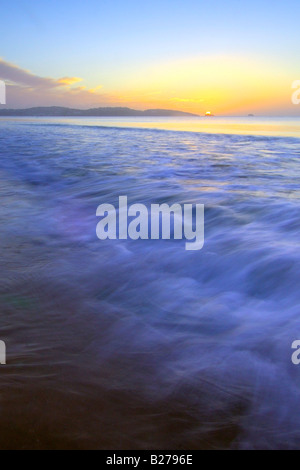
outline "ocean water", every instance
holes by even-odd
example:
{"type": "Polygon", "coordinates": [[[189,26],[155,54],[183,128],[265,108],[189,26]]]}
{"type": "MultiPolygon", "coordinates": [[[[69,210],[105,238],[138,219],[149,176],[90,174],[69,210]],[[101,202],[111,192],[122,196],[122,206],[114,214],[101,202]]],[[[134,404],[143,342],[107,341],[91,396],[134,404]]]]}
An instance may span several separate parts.
{"type": "Polygon", "coordinates": [[[291,363],[291,343],[300,337],[300,256],[299,245],[300,223],[300,145],[299,120],[269,122],[232,120],[226,132],[220,128],[221,123],[210,121],[215,130],[173,120],[155,122],[93,119],[0,119],[0,185],[1,205],[0,338],[7,344],[7,366],[0,366],[0,448],[143,449],[300,449],[300,367],[291,363]],[[96,236],[96,207],[103,203],[117,204],[119,195],[128,195],[128,203],[205,203],[205,245],[201,251],[187,252],[182,240],[98,240],[96,236]]]}

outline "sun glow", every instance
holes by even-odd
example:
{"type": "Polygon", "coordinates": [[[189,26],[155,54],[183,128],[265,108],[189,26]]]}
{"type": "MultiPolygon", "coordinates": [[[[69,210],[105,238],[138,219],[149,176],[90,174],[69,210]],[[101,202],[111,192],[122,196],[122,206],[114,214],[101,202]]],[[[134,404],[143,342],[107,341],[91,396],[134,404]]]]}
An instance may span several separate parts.
{"type": "Polygon", "coordinates": [[[283,67],[273,66],[269,63],[265,65],[262,61],[232,56],[203,56],[157,64],[153,64],[135,71],[135,75],[124,76],[122,85],[120,89],[110,90],[120,103],[145,109],[156,108],[178,109],[206,116],[234,114],[264,113],[279,108],[286,99],[289,78],[283,67]]]}

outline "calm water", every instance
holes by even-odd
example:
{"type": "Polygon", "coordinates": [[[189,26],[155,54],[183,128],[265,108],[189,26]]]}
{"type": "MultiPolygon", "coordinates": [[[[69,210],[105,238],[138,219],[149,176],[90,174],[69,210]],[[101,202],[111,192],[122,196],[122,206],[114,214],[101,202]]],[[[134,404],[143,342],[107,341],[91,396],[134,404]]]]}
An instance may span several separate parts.
{"type": "MultiPolygon", "coordinates": [[[[10,122],[42,124],[67,124],[80,126],[130,128],[140,128],[181,131],[221,134],[230,134],[239,135],[297,137],[300,138],[300,116],[291,118],[263,117],[204,117],[194,118],[196,117],[171,118],[147,117],[143,118],[113,117],[108,118],[104,117],[78,118],[74,117],[56,118],[11,118],[10,122]]],[[[0,122],[8,120],[0,117],[0,122]]]]}
{"type": "Polygon", "coordinates": [[[300,220],[300,141],[300,120],[249,120],[211,121],[199,132],[186,120],[135,121],[92,119],[0,119],[1,268],[0,277],[0,338],[7,343],[7,366],[0,366],[0,448],[194,449],[201,448],[300,448],[300,368],[291,363],[291,342],[300,338],[299,302],[300,253],[299,248],[300,220]],[[130,203],[205,203],[205,245],[202,251],[186,252],[183,241],[99,241],[96,237],[96,208],[101,202],[117,204],[118,195],[127,195],[130,203]]]}

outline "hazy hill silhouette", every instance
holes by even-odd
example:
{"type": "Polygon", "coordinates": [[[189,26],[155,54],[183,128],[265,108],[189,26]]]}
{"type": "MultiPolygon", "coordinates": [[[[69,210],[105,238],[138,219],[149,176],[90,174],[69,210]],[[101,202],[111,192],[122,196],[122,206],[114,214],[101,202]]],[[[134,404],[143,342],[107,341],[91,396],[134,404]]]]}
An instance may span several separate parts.
{"type": "Polygon", "coordinates": [[[198,115],[186,112],[163,109],[150,109],[143,111],[136,110],[125,107],[105,107],[93,108],[85,110],[62,107],[32,107],[34,108],[22,109],[0,109],[0,116],[32,116],[30,117],[41,116],[47,117],[56,116],[77,116],[81,117],[88,116],[93,116],[97,117],[106,116],[116,117],[127,116],[136,117],[140,116],[148,117],[146,116],[155,117],[172,117],[189,116],[198,117],[198,115]]]}

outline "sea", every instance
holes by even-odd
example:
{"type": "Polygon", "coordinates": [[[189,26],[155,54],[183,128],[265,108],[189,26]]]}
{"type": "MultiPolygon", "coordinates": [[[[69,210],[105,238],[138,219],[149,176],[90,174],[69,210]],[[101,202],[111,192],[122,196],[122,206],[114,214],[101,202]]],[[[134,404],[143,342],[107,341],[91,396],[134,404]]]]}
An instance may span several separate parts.
{"type": "Polygon", "coordinates": [[[6,343],[6,365],[0,365],[0,449],[19,449],[295,449],[300,448],[300,366],[292,362],[292,343],[300,338],[300,118],[209,118],[0,118],[0,230],[1,252],[0,289],[0,339],[6,343]],[[184,240],[99,240],[96,235],[96,208],[105,202],[117,206],[119,196],[128,196],[128,204],[205,204],[205,243],[200,251],[185,251],[184,240]]]}

